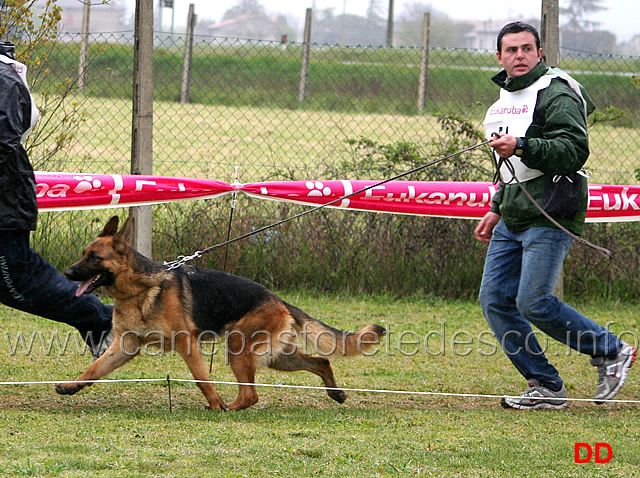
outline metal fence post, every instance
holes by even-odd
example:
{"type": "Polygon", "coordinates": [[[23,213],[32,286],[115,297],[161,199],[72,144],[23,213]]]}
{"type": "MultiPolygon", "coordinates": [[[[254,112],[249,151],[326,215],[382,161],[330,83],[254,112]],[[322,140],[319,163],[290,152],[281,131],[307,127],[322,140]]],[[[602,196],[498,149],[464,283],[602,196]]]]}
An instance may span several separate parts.
{"type": "Polygon", "coordinates": [[[418,108],[419,114],[423,112],[426,100],[426,92],[428,73],[429,43],[430,13],[425,13],[423,23],[422,52],[419,83],[418,104],[418,108]]]}
{"type": "MultiPolygon", "coordinates": [[[[131,173],[135,174],[152,175],[153,121],[153,0],[136,0],[135,27],[134,64],[133,87],[131,173]]],[[[151,206],[131,207],[131,214],[133,221],[133,235],[132,244],[139,252],[148,257],[152,257],[152,211],[151,206]]]]}
{"type": "Polygon", "coordinates": [[[185,49],[185,54],[183,66],[183,72],[180,104],[186,104],[189,100],[190,73],[193,47],[193,35],[197,17],[194,13],[194,5],[193,3],[189,4],[185,49]]]}
{"type": "Polygon", "coordinates": [[[298,99],[299,103],[303,103],[305,99],[307,86],[309,65],[311,31],[312,17],[312,8],[306,8],[306,15],[304,33],[304,38],[301,70],[301,74],[298,99]]]}

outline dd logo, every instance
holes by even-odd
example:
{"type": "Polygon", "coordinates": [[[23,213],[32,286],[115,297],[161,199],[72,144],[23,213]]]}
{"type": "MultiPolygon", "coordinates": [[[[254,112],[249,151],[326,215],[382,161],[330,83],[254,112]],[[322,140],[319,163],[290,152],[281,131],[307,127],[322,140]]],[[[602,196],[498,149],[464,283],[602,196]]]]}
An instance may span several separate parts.
{"type": "Polygon", "coordinates": [[[593,449],[588,443],[575,443],[575,463],[588,463],[595,457],[595,463],[607,463],[612,460],[613,454],[612,449],[610,445],[606,443],[596,443],[593,449]],[[602,451],[603,447],[606,451],[603,457],[602,451]],[[586,450],[586,457],[584,454],[581,450],[586,450]]]}

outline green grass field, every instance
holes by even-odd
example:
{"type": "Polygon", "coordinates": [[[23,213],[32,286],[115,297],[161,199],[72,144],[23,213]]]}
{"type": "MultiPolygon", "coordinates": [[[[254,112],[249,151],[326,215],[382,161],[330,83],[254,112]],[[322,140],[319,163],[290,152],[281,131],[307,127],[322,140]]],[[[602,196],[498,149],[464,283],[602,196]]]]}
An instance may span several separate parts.
{"type": "MultiPolygon", "coordinates": [[[[501,409],[498,398],[352,392],[344,405],[331,401],[321,389],[259,388],[260,402],[246,411],[221,413],[204,410],[205,401],[193,383],[171,382],[171,406],[166,382],[100,383],[74,396],[57,396],[49,384],[26,385],[4,384],[0,386],[0,436],[3,446],[0,467],[4,476],[103,476],[107,477],[240,476],[301,476],[370,477],[381,476],[510,477],[533,476],[566,477],[635,477],[640,466],[638,404],[573,402],[563,411],[516,412],[501,409]],[[612,446],[613,459],[607,464],[574,464],[574,444],[604,442],[612,446]]],[[[501,396],[517,394],[527,385],[496,346],[478,306],[472,302],[450,302],[432,298],[342,297],[286,293],[282,297],[331,325],[350,331],[370,322],[384,325],[390,332],[374,356],[332,362],[339,385],[348,388],[501,396]]],[[[1,307],[0,312],[0,382],[63,380],[76,377],[91,361],[78,347],[78,336],[71,328],[1,307]],[[70,337],[66,353],[52,339],[70,337]]],[[[596,385],[596,373],[585,358],[549,340],[547,353],[564,377],[571,398],[589,398],[596,385]]],[[[186,366],[177,356],[141,356],[108,378],[115,379],[190,379],[186,366]]],[[[638,305],[596,303],[575,305],[590,316],[637,344],[638,305]]],[[[288,374],[267,370],[257,375],[260,383],[319,387],[318,377],[302,372],[288,374]]],[[[633,369],[619,399],[640,400],[640,372],[633,369]]],[[[221,350],[214,356],[212,380],[234,381],[221,350]]],[[[217,386],[224,399],[231,402],[237,390],[234,385],[217,386]]]]}

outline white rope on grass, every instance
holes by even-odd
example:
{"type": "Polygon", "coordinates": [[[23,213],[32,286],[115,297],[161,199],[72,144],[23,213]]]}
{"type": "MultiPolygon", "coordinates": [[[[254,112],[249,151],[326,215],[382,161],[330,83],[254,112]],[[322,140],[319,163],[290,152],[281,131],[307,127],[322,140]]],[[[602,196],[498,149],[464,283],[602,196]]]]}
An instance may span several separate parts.
{"type": "Polygon", "coordinates": [[[38,381],[16,381],[12,382],[8,381],[0,382],[0,386],[5,385],[48,385],[76,383],[105,383],[150,382],[167,382],[166,378],[161,379],[111,379],[89,380],[82,381],[78,380],[60,380],[38,381]]]}
{"type": "MultiPolygon", "coordinates": [[[[521,398],[520,396],[464,393],[396,390],[351,388],[338,387],[334,388],[317,386],[289,385],[279,384],[246,383],[229,381],[209,381],[190,379],[179,379],[167,377],[165,378],[133,379],[112,379],[90,380],[83,381],[77,380],[38,381],[0,382],[0,386],[5,385],[44,385],[74,383],[91,383],[95,384],[104,383],[124,383],[161,382],[168,383],[172,382],[193,383],[209,383],[215,385],[250,386],[270,388],[297,389],[327,391],[344,391],[362,393],[370,393],[444,397],[471,398],[501,399],[504,398],[521,398]]],[[[607,399],[600,402],[604,403],[640,404],[640,400],[607,399]]],[[[563,398],[562,400],[578,402],[594,402],[594,398],[563,398]]]]}

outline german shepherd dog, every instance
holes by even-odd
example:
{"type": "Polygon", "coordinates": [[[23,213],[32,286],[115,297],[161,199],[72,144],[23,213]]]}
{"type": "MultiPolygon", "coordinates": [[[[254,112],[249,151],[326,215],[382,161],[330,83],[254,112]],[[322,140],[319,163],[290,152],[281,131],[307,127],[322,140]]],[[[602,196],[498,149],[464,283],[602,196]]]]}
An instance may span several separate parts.
{"type": "Polygon", "coordinates": [[[346,400],[346,393],[337,387],[328,357],[347,357],[361,354],[377,344],[386,331],[382,326],[369,325],[354,333],[343,332],[312,318],[300,309],[285,302],[265,287],[248,279],[219,271],[183,265],[172,270],[143,256],[130,246],[131,224],[129,217],[118,232],[119,218],[115,216],[109,220],[101,234],[85,248],[82,259],[65,271],[65,275],[72,280],[82,282],[75,295],[90,293],[101,286],[115,299],[113,318],[114,341],[103,355],[91,364],[75,381],[56,384],[58,394],[73,394],[112,372],[139,354],[143,347],[152,344],[173,348],[185,361],[211,409],[224,410],[242,410],[258,402],[254,378],[257,368],[263,365],[282,371],[306,370],[319,376],[326,385],[328,396],[340,403],[346,400]],[[226,338],[228,362],[240,385],[237,398],[227,406],[210,381],[205,362],[198,347],[204,334],[226,338]],[[318,356],[308,355],[306,347],[316,352],[318,356]]]}

